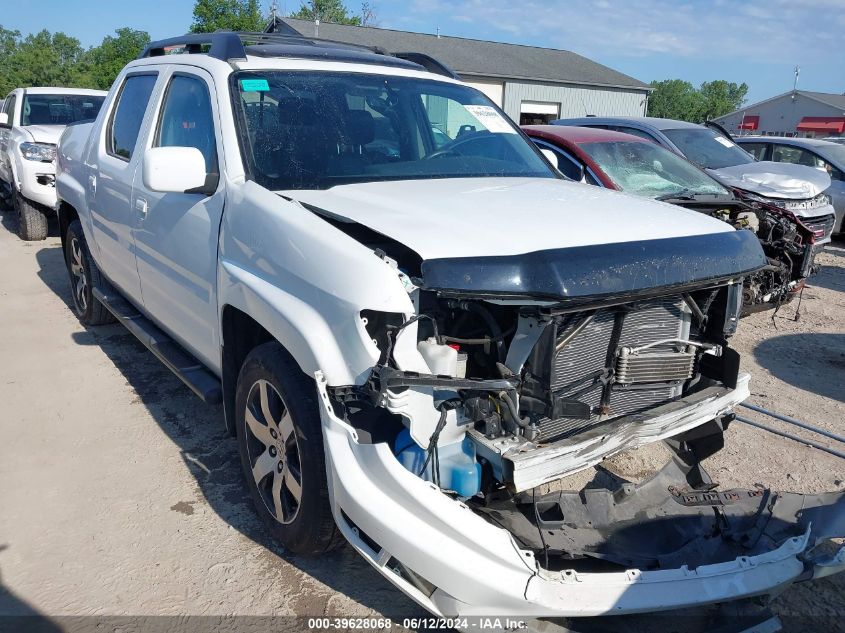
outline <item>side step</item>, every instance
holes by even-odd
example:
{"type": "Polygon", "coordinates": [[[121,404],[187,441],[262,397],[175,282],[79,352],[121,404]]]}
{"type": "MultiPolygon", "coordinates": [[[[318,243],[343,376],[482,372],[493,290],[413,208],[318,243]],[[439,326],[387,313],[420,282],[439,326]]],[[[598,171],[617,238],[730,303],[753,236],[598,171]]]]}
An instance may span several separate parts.
{"type": "Polygon", "coordinates": [[[196,395],[208,404],[219,404],[222,400],[222,388],[220,380],[210,372],[198,361],[176,342],[139,312],[125,299],[115,292],[107,295],[94,287],[93,294],[95,299],[101,303],[167,367],[183,381],[196,395]]]}

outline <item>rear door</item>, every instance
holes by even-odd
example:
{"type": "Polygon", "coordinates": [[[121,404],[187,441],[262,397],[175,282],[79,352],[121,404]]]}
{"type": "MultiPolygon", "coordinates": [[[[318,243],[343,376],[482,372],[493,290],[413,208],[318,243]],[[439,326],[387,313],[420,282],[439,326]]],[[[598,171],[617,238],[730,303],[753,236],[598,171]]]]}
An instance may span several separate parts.
{"type": "Polygon", "coordinates": [[[138,141],[149,122],[149,107],[159,76],[158,72],[146,71],[128,74],[124,79],[117,97],[114,101],[99,137],[96,149],[90,154],[87,169],[87,197],[92,223],[94,239],[98,247],[100,267],[106,275],[132,302],[140,307],[142,301],[140,281],[136,265],[135,243],[132,234],[135,214],[131,197],[132,185],[142,157],[142,152],[138,151],[138,141]]]}
{"type": "MultiPolygon", "coordinates": [[[[137,251],[137,265],[143,294],[145,311],[164,329],[210,368],[218,370],[220,362],[216,286],[218,236],[224,201],[224,186],[220,178],[214,194],[190,193],[163,193],[151,191],[144,187],[142,169],[137,170],[131,194],[135,216],[133,233],[137,251]]],[[[156,147],[193,147],[199,149],[206,161],[206,171],[210,174],[223,174],[223,150],[218,131],[220,127],[215,86],[211,75],[200,69],[185,66],[171,68],[163,79],[165,86],[156,106],[154,119],[144,142],[144,150],[156,147]]]]}

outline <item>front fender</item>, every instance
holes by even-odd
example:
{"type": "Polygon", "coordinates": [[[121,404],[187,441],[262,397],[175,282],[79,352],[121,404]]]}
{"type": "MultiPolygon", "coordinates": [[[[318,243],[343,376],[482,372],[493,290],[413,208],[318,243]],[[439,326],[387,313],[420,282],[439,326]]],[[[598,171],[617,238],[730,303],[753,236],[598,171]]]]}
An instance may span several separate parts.
{"type": "Polygon", "coordinates": [[[253,318],[289,351],[304,372],[311,375],[320,369],[330,386],[363,384],[381,354],[365,328],[359,313],[367,309],[411,315],[415,309],[397,271],[372,251],[308,210],[248,181],[243,184],[231,183],[221,230],[218,282],[219,310],[230,304],[253,318]]]}

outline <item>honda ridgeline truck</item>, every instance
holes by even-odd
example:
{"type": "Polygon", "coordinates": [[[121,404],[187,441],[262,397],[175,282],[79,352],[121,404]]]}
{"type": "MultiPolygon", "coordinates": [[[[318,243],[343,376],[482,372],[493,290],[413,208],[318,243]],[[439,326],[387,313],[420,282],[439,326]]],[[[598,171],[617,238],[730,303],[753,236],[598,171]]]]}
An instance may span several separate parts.
{"type": "Polygon", "coordinates": [[[222,402],[226,427],[236,436],[246,479],[259,516],[290,552],[324,553],[345,539],[387,579],[435,615],[587,616],[664,610],[775,594],[791,583],[842,569],[845,556],[814,556],[815,546],[845,533],[842,497],[716,490],[699,462],[719,449],[734,407],[749,395],[749,380],[729,342],[741,311],[742,277],[767,264],[756,236],[699,213],[566,180],[497,107],[433,59],[415,53],[394,54],[298,37],[220,33],[154,42],[120,73],[95,122],[68,127],[60,142],[58,163],[61,231],[76,312],[86,326],[119,320],[206,402],[222,402]],[[542,493],[542,487],[621,451],[661,440],[673,449],[676,458],[646,483],[591,491],[542,493]]]}

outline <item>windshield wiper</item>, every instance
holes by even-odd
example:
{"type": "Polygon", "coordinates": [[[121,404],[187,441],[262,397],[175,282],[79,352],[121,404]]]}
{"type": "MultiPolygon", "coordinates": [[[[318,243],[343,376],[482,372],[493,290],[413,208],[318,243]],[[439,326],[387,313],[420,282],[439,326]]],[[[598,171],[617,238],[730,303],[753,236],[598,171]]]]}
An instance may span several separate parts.
{"type": "Polygon", "coordinates": [[[696,193],[688,189],[684,189],[679,191],[662,195],[655,198],[655,200],[659,201],[674,200],[696,200],[696,193]]]}

